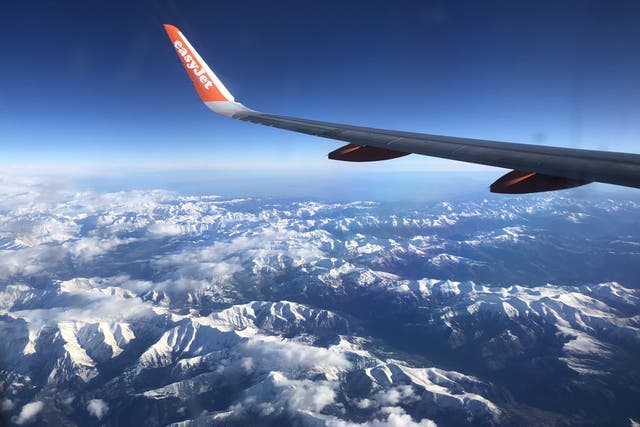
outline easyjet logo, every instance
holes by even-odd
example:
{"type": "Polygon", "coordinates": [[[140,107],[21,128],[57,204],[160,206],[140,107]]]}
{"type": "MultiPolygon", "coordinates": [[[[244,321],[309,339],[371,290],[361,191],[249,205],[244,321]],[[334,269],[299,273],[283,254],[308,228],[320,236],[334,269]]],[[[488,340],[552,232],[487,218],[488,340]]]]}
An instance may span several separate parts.
{"type": "Polygon", "coordinates": [[[205,89],[209,90],[213,86],[213,82],[209,79],[204,68],[199,65],[184,46],[181,41],[177,40],[174,42],[174,46],[178,52],[182,57],[184,62],[187,69],[192,71],[194,74],[204,86],[205,89]]]}

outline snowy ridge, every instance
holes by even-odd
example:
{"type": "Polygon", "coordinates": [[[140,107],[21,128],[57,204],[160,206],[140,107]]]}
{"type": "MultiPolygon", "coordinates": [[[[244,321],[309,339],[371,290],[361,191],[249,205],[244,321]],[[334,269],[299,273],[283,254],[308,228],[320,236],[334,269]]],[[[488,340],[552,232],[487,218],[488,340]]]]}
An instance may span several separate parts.
{"type": "Polygon", "coordinates": [[[347,321],[334,313],[326,310],[314,310],[304,305],[285,301],[275,303],[263,302],[254,302],[243,305],[237,305],[211,316],[215,320],[219,320],[238,329],[255,328],[265,332],[280,333],[316,333],[321,330],[331,331],[338,334],[343,333],[348,333],[348,326],[347,321]]]}
{"type": "Polygon", "coordinates": [[[50,197],[42,183],[27,182],[15,188],[0,179],[0,330],[6,339],[0,342],[2,411],[11,423],[27,405],[44,405],[38,419],[61,425],[83,425],[99,411],[105,425],[124,419],[133,424],[245,424],[258,414],[272,424],[345,425],[375,424],[384,425],[569,425],[585,421],[622,423],[640,416],[633,405],[640,373],[635,356],[640,350],[640,295],[635,288],[639,262],[637,201],[572,198],[568,194],[478,199],[409,207],[369,202],[339,203],[184,196],[161,190],[105,193],[61,191],[50,197]]]}

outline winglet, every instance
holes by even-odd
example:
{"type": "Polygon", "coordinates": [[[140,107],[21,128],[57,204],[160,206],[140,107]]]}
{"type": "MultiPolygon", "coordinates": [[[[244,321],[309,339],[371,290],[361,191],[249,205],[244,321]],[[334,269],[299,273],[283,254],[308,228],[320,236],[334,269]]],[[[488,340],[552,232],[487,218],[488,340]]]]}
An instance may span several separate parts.
{"type": "Polygon", "coordinates": [[[197,52],[178,28],[172,25],[164,24],[164,27],[188,75],[192,81],[197,92],[201,99],[209,108],[218,113],[226,116],[233,117],[236,113],[249,110],[247,108],[236,102],[233,96],[197,52]]]}

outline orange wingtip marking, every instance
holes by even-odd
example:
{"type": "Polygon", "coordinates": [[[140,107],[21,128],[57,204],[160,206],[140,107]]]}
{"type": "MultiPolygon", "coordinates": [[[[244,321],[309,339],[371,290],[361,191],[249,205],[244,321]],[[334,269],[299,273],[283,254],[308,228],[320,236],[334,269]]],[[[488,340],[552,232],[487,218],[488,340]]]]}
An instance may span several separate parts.
{"type": "Polygon", "coordinates": [[[172,25],[164,24],[164,27],[188,75],[192,81],[197,92],[203,102],[222,101],[229,101],[220,91],[217,87],[213,78],[207,70],[205,64],[201,63],[197,55],[189,46],[189,44],[181,34],[178,28],[172,25]]]}

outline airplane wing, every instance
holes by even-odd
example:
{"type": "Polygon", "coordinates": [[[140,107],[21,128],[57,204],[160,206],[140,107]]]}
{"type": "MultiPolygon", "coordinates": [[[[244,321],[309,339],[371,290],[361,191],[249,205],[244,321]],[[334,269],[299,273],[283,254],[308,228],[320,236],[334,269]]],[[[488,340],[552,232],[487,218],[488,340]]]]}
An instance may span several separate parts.
{"type": "Polygon", "coordinates": [[[201,100],[214,112],[236,119],[311,135],[348,142],[345,146],[329,153],[329,159],[357,162],[386,160],[407,155],[412,153],[504,168],[512,170],[494,182],[490,187],[491,192],[514,194],[559,190],[597,182],[640,188],[640,154],[575,149],[433,135],[363,127],[269,114],[252,110],[237,102],[231,94],[179,30],[171,25],[163,25],[201,100]]]}

